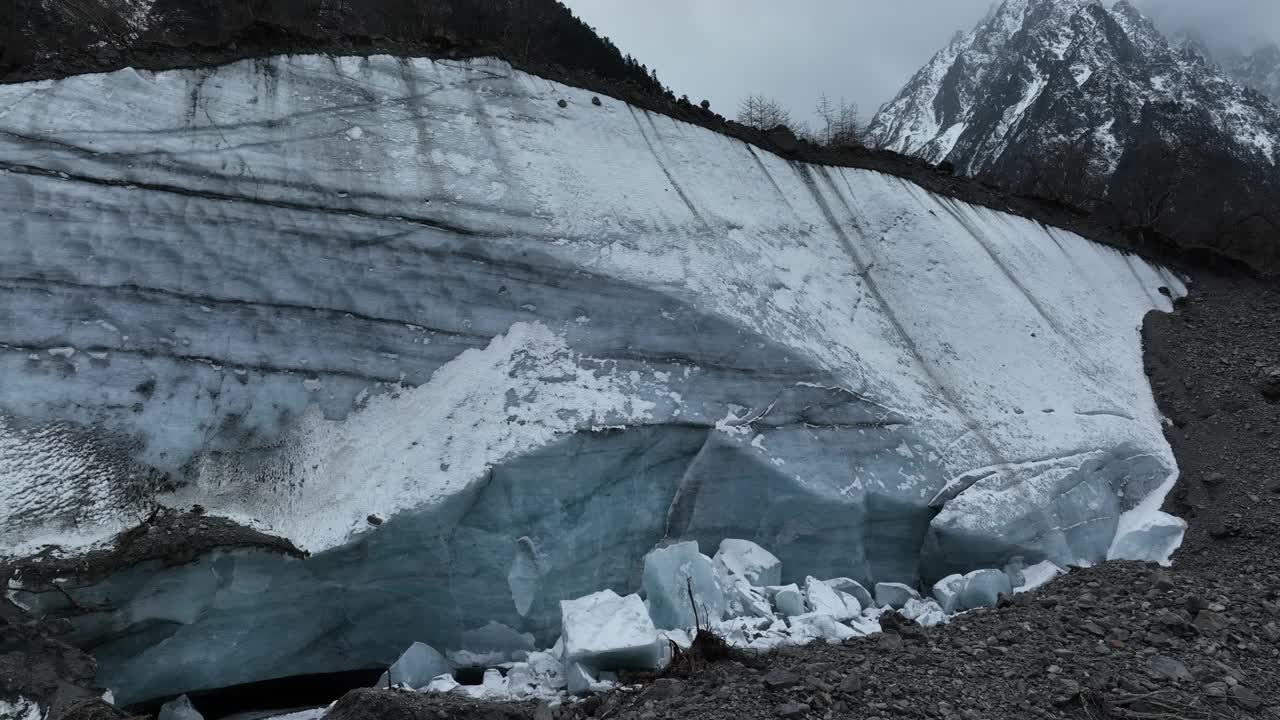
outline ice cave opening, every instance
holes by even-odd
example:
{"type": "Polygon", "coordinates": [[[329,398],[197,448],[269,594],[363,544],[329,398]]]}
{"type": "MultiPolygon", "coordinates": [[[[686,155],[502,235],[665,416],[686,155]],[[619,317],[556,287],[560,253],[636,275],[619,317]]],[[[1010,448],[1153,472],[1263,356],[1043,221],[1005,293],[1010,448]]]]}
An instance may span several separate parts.
{"type": "MultiPolygon", "coordinates": [[[[373,686],[386,668],[291,676],[220,688],[194,691],[187,694],[190,703],[202,717],[211,720],[250,713],[260,717],[287,713],[297,709],[327,706],[352,689],[373,686]]],[[[127,710],[135,714],[155,716],[165,704],[178,700],[178,696],[169,696],[127,706],[127,710]]]]}

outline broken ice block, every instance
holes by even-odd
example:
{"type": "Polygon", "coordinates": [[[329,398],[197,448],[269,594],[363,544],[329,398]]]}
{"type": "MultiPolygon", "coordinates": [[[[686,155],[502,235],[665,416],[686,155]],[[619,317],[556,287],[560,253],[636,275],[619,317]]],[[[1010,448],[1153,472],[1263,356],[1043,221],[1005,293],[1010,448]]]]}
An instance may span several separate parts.
{"type": "Polygon", "coordinates": [[[1158,506],[1148,507],[1150,503],[1145,502],[1138,507],[1123,514],[1111,545],[1107,553],[1107,560],[1136,560],[1156,562],[1162,565],[1169,565],[1172,554],[1181,544],[1187,525],[1183,520],[1158,510],[1158,506]]]}
{"type": "Polygon", "coordinates": [[[908,601],[902,610],[902,614],[922,626],[930,626],[939,624],[946,621],[946,614],[938,603],[931,599],[917,600],[913,599],[908,601]]]}
{"type": "Polygon", "coordinates": [[[1012,587],[1016,588],[1025,584],[1025,560],[1020,556],[1015,556],[1008,561],[1004,567],[1004,571],[1008,577],[1012,587]]]}
{"type": "Polygon", "coordinates": [[[435,677],[421,690],[425,692],[442,693],[448,693],[460,687],[460,683],[449,673],[445,673],[435,677]]]}
{"type": "Polygon", "coordinates": [[[203,716],[193,707],[187,695],[183,695],[165,704],[161,708],[158,720],[203,720],[203,716]]]}
{"type": "Polygon", "coordinates": [[[789,618],[790,628],[788,633],[790,638],[794,643],[803,645],[816,640],[822,640],[832,643],[837,643],[860,634],[850,628],[838,622],[829,615],[818,613],[808,613],[803,615],[789,618]]]}
{"type": "Polygon", "coordinates": [[[964,576],[960,574],[954,574],[946,577],[934,584],[933,589],[933,595],[945,614],[951,614],[959,610],[959,596],[964,587],[965,581],[964,576]]]}
{"type": "Polygon", "coordinates": [[[746,579],[735,576],[727,576],[729,585],[726,589],[726,617],[752,616],[770,618],[774,615],[772,606],[767,599],[763,588],[753,587],[746,579]]]}
{"type": "Polygon", "coordinates": [[[796,616],[804,614],[805,610],[803,597],[797,585],[790,584],[785,586],[775,586],[767,587],[766,590],[772,594],[774,606],[783,616],[796,616]]]}
{"type": "Polygon", "coordinates": [[[1023,584],[1014,588],[1015,593],[1033,590],[1049,582],[1059,575],[1064,574],[1063,570],[1051,561],[1046,560],[1024,569],[1023,574],[1024,580],[1023,584]]]}
{"type": "Polygon", "coordinates": [[[509,688],[507,679],[496,669],[487,669],[484,674],[482,681],[483,695],[484,699],[493,700],[506,700],[509,696],[509,688]]]}
{"type": "Polygon", "coordinates": [[[1011,594],[1012,590],[1008,576],[1000,570],[988,569],[983,569],[964,574],[964,585],[959,594],[958,603],[959,608],[966,610],[984,607],[996,607],[999,594],[1011,594]]]}
{"type": "Polygon", "coordinates": [[[567,665],[582,663],[595,670],[608,669],[652,670],[658,666],[660,644],[655,626],[638,595],[619,596],[610,589],[574,600],[561,601],[561,611],[564,646],[564,659],[567,665]]]}
{"type": "Polygon", "coordinates": [[[432,647],[415,641],[387,671],[383,673],[375,687],[385,688],[396,685],[405,685],[415,689],[425,686],[438,676],[450,672],[449,661],[432,647]]]}
{"type": "Polygon", "coordinates": [[[836,591],[826,583],[811,576],[806,578],[805,594],[807,605],[811,612],[829,615],[837,620],[846,620],[859,614],[862,609],[861,605],[853,596],[836,591]]]}
{"type": "Polygon", "coordinates": [[[697,607],[696,616],[704,625],[718,621],[723,617],[726,606],[724,591],[710,558],[700,554],[697,542],[684,542],[653,550],[645,556],[642,584],[649,604],[649,612],[656,627],[664,629],[696,627],[695,608],[690,599],[690,580],[693,594],[692,601],[697,607]]]}
{"type": "Polygon", "coordinates": [[[730,574],[744,578],[751,584],[757,586],[779,585],[781,581],[781,560],[754,542],[738,539],[723,539],[714,558],[715,566],[725,574],[730,574]]]}
{"type": "Polygon", "coordinates": [[[844,577],[830,579],[825,581],[827,585],[840,592],[853,596],[862,608],[867,608],[875,605],[872,595],[863,585],[854,580],[844,577]]]}
{"type": "Polygon", "coordinates": [[[538,697],[551,696],[565,687],[564,666],[558,657],[547,651],[530,653],[526,661],[512,664],[507,673],[508,689],[513,698],[538,697]]]}
{"type": "Polygon", "coordinates": [[[572,695],[584,695],[590,692],[591,687],[598,682],[589,669],[579,662],[571,662],[566,664],[567,691],[572,695]]]}
{"type": "Polygon", "coordinates": [[[875,600],[877,605],[897,609],[903,608],[910,599],[920,599],[918,592],[909,586],[901,583],[875,583],[875,600]]]}
{"type": "Polygon", "coordinates": [[[448,657],[455,667],[490,667],[513,661],[523,661],[535,647],[534,636],[528,633],[521,633],[510,627],[501,623],[490,621],[485,626],[463,631],[460,640],[461,649],[447,652],[448,657]]]}

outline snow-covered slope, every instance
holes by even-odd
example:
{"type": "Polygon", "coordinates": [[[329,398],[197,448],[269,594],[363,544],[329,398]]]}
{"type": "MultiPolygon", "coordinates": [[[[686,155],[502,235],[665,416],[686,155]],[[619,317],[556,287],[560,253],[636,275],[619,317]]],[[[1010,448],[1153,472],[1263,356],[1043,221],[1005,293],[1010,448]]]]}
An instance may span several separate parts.
{"type": "MultiPolygon", "coordinates": [[[[715,133],[521,73],[500,62],[291,56],[169,73],[118,72],[0,88],[0,412],[0,544],[19,554],[56,541],[72,552],[138,521],[152,500],[179,508],[194,504],[291,539],[315,554],[303,561],[242,549],[173,569],[151,564],[64,588],[94,612],[75,613],[75,640],[93,648],[121,702],[277,676],[374,666],[393,660],[408,638],[454,648],[461,631],[495,620],[553,640],[560,600],[607,588],[635,590],[642,556],[661,539],[747,537],[773,549],[791,574],[916,582],[1011,559],[1098,562],[1112,551],[1164,554],[1172,521],[1154,511],[1176,472],[1142,368],[1138,330],[1143,316],[1185,290],[1170,273],[1063,231],[933,195],[886,174],[792,163],[715,133]]],[[[57,612],[62,595],[17,592],[18,600],[57,612]]]]}

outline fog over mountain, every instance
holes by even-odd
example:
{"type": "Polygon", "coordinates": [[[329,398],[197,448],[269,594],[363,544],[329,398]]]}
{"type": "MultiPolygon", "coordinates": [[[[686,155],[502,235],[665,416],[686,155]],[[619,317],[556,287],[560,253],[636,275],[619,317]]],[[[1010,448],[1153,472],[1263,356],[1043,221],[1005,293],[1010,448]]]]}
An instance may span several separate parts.
{"type": "MultiPolygon", "coordinates": [[[[815,98],[822,93],[856,102],[866,120],[957,32],[970,30],[998,5],[986,0],[914,0],[909,3],[886,3],[873,0],[813,0],[791,5],[754,0],[651,0],[642,4],[620,0],[564,0],[564,4],[620,47],[658,70],[661,79],[678,94],[688,94],[695,102],[706,97],[719,113],[731,116],[742,98],[755,93],[776,98],[801,118],[810,118],[815,98]]],[[[1271,0],[1149,0],[1138,4],[1168,33],[1196,28],[1213,44],[1255,45],[1261,40],[1280,41],[1280,4],[1271,0]]]]}

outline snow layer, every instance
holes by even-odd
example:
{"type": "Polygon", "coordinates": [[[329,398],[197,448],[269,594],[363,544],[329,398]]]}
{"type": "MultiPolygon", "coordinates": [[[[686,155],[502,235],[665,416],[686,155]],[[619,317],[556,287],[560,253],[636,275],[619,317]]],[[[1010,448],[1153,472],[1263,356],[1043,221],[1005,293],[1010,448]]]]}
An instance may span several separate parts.
{"type": "MultiPolygon", "coordinates": [[[[548,642],[559,630],[559,601],[601,588],[635,591],[644,553],[665,538],[715,547],[728,536],[769,546],[796,582],[808,576],[914,583],[1022,557],[1064,564],[1105,558],[1124,514],[1163,491],[1176,470],[1140,363],[1140,318],[1185,291],[1170,273],[1068,233],[935,195],[883,173],[792,163],[712,132],[514,71],[502,62],[291,56],[179,72],[117,72],[0,88],[0,214],[11,229],[0,245],[0,545],[18,554],[54,541],[72,552],[135,522],[146,499],[227,516],[290,538],[315,554],[305,563],[242,549],[178,568],[140,567],[73,593],[116,609],[77,617],[77,639],[96,645],[104,677],[125,702],[272,677],[389,664],[409,634],[440,649],[456,648],[460,632],[498,621],[548,642]]],[[[59,603],[50,595],[18,594],[32,605],[59,603]]]]}

